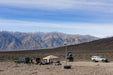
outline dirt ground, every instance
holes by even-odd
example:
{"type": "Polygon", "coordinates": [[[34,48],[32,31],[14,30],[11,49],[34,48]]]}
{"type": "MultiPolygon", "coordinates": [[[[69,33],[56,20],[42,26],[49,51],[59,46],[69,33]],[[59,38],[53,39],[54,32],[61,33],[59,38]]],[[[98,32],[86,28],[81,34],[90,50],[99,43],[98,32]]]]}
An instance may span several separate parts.
{"type": "Polygon", "coordinates": [[[99,63],[89,62],[81,61],[69,63],[67,63],[73,67],[70,69],[64,69],[65,62],[62,62],[62,65],[58,66],[54,65],[56,64],[48,65],[42,65],[26,64],[17,64],[13,62],[9,61],[11,62],[0,62],[0,75],[113,75],[113,62],[106,63],[98,62],[99,63]]]}

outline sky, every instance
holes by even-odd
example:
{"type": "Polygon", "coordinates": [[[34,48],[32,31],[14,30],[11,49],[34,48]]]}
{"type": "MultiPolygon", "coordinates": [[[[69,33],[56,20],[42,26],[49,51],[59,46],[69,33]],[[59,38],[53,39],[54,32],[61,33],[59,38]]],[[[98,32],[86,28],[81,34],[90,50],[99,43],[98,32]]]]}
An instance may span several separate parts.
{"type": "Polygon", "coordinates": [[[102,38],[108,37],[112,37],[113,35],[113,0],[0,0],[0,31],[12,31],[17,32],[15,31],[22,32],[36,32],[40,31],[41,32],[61,32],[69,34],[75,34],[86,35],[90,35],[102,38]]]}

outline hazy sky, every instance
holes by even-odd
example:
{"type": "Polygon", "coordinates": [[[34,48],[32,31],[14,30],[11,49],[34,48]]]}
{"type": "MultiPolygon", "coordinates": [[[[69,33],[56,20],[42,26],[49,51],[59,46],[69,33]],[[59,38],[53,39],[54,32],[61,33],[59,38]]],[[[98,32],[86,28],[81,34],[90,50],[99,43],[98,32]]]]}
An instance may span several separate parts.
{"type": "Polygon", "coordinates": [[[38,31],[45,32],[53,32],[53,31],[66,33],[71,34],[72,34],[91,35],[99,37],[108,37],[113,36],[113,0],[0,0],[0,29],[2,30],[11,31],[30,32],[38,31]]]}

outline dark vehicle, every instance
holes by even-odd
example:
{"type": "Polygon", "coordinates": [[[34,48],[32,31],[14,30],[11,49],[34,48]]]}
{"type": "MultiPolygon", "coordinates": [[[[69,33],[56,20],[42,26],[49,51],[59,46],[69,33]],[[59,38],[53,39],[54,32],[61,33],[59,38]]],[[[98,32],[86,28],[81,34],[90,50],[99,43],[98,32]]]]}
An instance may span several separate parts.
{"type": "Polygon", "coordinates": [[[30,63],[30,58],[20,58],[14,61],[17,63],[30,63]]]}
{"type": "Polygon", "coordinates": [[[67,57],[67,58],[69,62],[73,62],[73,59],[72,52],[68,52],[67,57]]]}

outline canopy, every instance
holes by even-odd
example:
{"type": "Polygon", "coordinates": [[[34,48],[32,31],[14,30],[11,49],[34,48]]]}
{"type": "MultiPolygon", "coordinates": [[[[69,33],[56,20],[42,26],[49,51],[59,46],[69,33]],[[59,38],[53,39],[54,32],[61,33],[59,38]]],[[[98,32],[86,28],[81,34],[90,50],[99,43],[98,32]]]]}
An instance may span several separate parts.
{"type": "Polygon", "coordinates": [[[60,57],[58,57],[53,55],[49,55],[49,56],[42,58],[45,59],[56,59],[60,57]]]}

